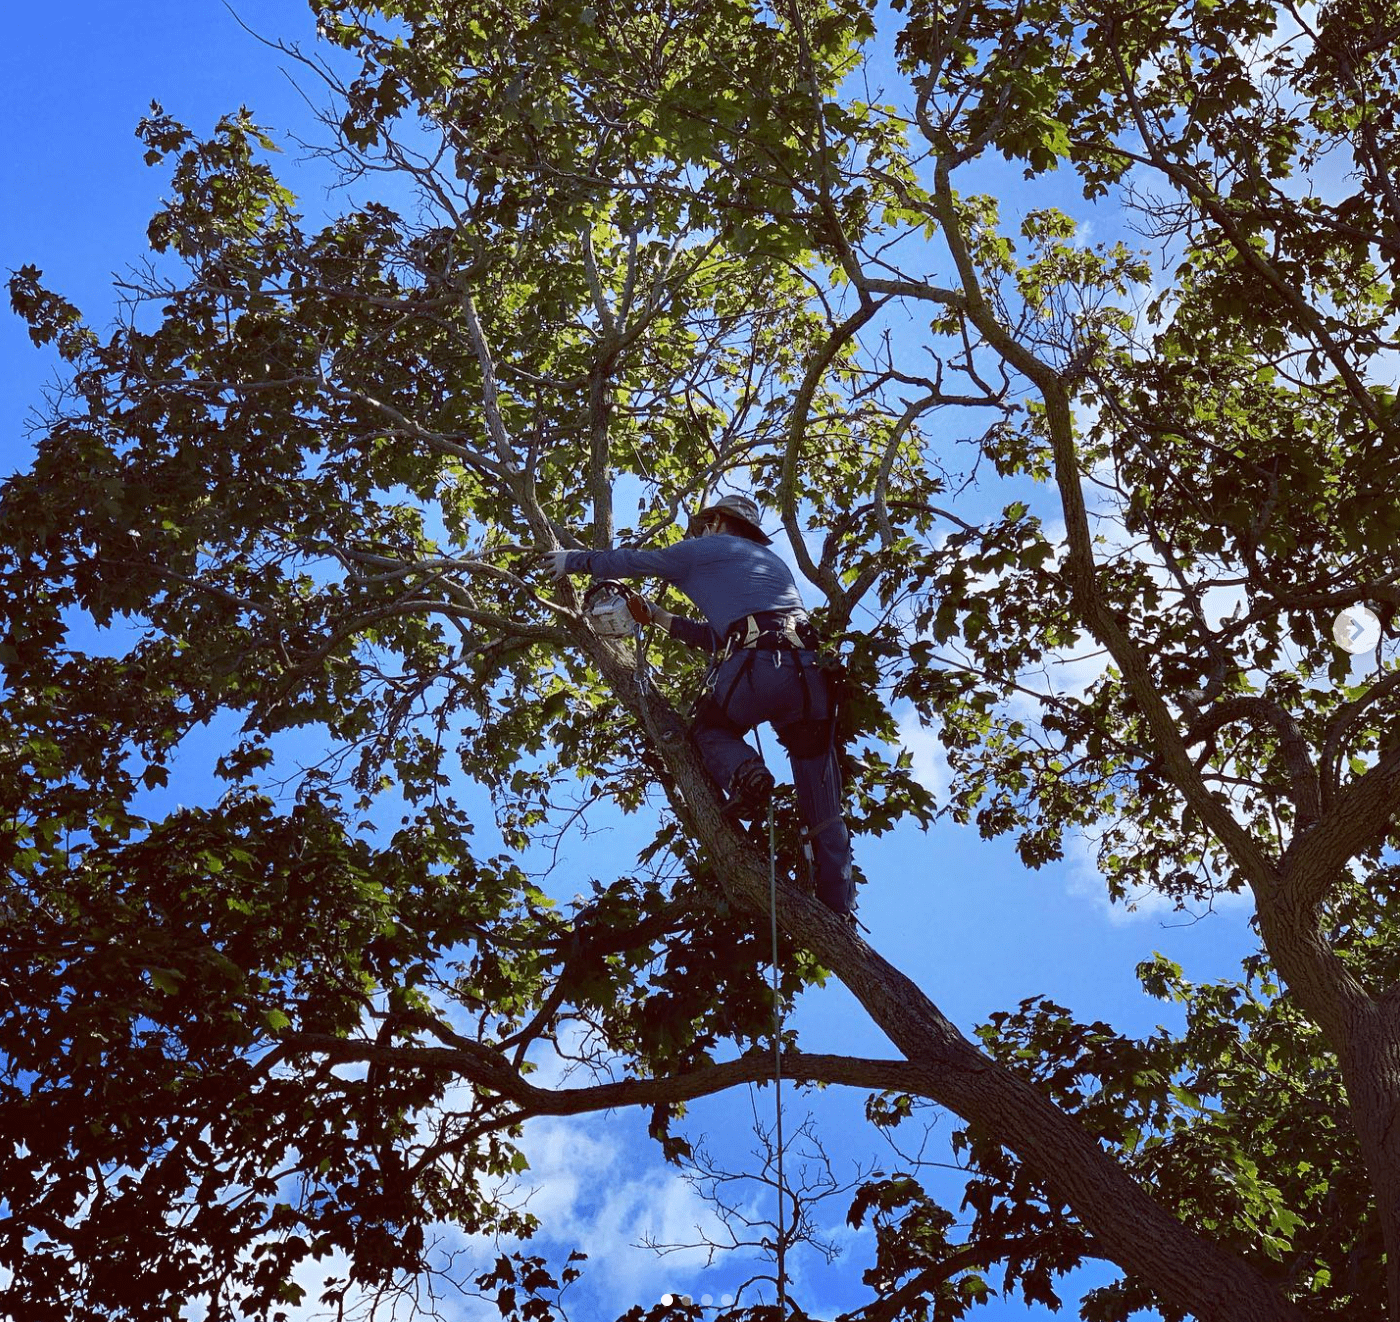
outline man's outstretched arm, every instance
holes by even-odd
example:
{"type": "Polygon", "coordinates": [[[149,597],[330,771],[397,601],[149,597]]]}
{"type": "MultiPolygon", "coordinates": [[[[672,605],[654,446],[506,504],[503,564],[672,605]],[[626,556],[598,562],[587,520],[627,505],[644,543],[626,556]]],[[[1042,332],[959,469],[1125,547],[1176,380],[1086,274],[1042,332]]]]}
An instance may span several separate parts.
{"type": "MultiPolygon", "coordinates": [[[[621,548],[606,552],[554,551],[540,552],[540,561],[555,582],[573,574],[588,574],[595,578],[628,577],[658,577],[674,583],[691,552],[685,542],[659,550],[640,550],[621,548]]],[[[644,598],[638,598],[644,601],[652,623],[659,625],[678,641],[703,650],[715,651],[723,640],[708,623],[676,615],[644,598]]]]}
{"type": "Polygon", "coordinates": [[[643,599],[650,613],[651,622],[662,627],[674,638],[690,646],[710,651],[716,651],[722,641],[717,633],[706,623],[673,614],[659,605],[643,599]]]}

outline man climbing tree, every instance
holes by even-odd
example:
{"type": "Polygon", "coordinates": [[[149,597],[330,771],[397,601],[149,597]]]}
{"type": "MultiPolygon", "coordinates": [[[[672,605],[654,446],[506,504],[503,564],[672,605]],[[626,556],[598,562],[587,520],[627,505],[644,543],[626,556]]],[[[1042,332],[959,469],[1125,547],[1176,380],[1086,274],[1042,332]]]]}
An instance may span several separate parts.
{"type": "Polygon", "coordinates": [[[833,685],[817,657],[818,641],[789,568],[770,550],[757,505],[745,496],[727,495],[700,509],[691,522],[689,539],[659,550],[555,551],[546,553],[554,577],[583,572],[604,579],[626,576],[657,576],[675,585],[699,607],[709,623],[702,625],[647,602],[650,618],[687,645],[707,649],[717,657],[706,677],[706,692],[696,706],[691,732],[709,775],[726,793],[728,807],[738,817],[756,819],[767,809],[775,786],[772,774],[743,736],[761,722],[771,723],[790,758],[803,828],[803,852],[813,869],[817,897],[836,913],[854,919],[854,890],[848,833],[842,816],[833,685]]]}
{"type": "MultiPolygon", "coordinates": [[[[330,215],[301,215],[251,112],[231,113],[202,138],[157,108],[139,127],[161,202],[118,325],[92,324],[30,264],[10,276],[11,304],[61,368],[28,464],[0,489],[0,1311],[33,1320],[278,1317],[314,1288],[333,1312],[450,1271],[462,1241],[549,1233],[502,1190],[523,1173],[532,1122],[636,1107],[665,1158],[686,1162],[685,1108],[771,1076],[772,995],[753,918],[770,912],[768,882],[664,694],[638,685],[628,650],[591,630],[570,593],[540,593],[523,556],[590,527],[589,571],[617,544],[661,545],[705,491],[746,490],[771,511],[812,612],[852,650],[869,735],[845,787],[852,834],[919,829],[932,809],[897,748],[899,721],[937,735],[950,767],[942,809],[1035,869],[1087,847],[1106,893],[1207,909],[1229,894],[1250,907],[1244,974],[1208,984],[1148,957],[1142,985],[1181,1013],[1140,1035],[1017,987],[1015,1007],[959,1027],[939,1008],[941,969],[920,985],[815,899],[779,881],[780,1002],[837,979],[882,1057],[803,1052],[793,1018],[780,1046],[783,1078],[850,1091],[855,1122],[894,1132],[936,1106],[949,1141],[936,1160],[863,1176],[846,1213],[859,1270],[805,1274],[803,1311],[863,1321],[964,1316],[1000,1293],[1051,1307],[1070,1289],[1093,1322],[1157,1314],[1201,1322],[1400,1321],[1400,663],[1400,449],[1393,365],[1400,346],[1400,10],[1394,1],[1071,0],[508,0],[495,22],[447,0],[311,0],[329,62],[289,55],[328,79],[327,150],[357,187],[330,215]],[[635,851],[585,851],[597,894],[582,910],[542,890],[558,848],[595,815],[641,829],[635,851]],[[1382,627],[1368,655],[1340,650],[1336,614],[1369,602],[1382,627]]],[[[505,1318],[557,1319],[573,1246],[554,1243],[459,1281],[505,1318]]],[[[901,881],[920,926],[950,895],[923,863],[901,881]]],[[[711,532],[683,556],[742,539],[711,532]]]]}

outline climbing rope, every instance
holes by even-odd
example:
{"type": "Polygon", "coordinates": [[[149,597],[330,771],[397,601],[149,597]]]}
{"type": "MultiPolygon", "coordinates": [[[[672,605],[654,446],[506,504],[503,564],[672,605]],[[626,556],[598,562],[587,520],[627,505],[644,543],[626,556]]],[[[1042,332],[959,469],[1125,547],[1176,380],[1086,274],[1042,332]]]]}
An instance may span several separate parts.
{"type": "Polygon", "coordinates": [[[778,1207],[776,1229],[776,1266],[779,1316],[786,1319],[786,1290],[784,1208],[786,1189],[784,1174],[784,1149],[781,1054],[782,1014],[780,992],[776,873],[776,840],[773,802],[770,798],[768,809],[768,822],[772,990],[774,1026],[773,1030],[775,1101],[775,1128],[778,1207]]]}
{"type": "Polygon", "coordinates": [[[634,668],[633,677],[643,711],[645,714],[647,697],[650,686],[650,668],[646,646],[646,631],[640,623],[634,623],[633,628],[634,650],[634,668]]]}
{"type": "MultiPolygon", "coordinates": [[[[771,967],[775,1101],[775,1133],[777,1188],[777,1211],[775,1252],[779,1317],[786,1319],[786,1233],[784,1224],[786,1189],[784,1166],[785,1140],[783,1126],[781,1049],[783,1023],[780,990],[776,871],[776,834],[774,804],[770,798],[767,816],[769,856],[771,967]]],[[[634,653],[634,681],[643,720],[653,737],[660,737],[651,722],[648,706],[650,684],[650,666],[647,658],[645,629],[638,622],[633,629],[634,653]]]]}

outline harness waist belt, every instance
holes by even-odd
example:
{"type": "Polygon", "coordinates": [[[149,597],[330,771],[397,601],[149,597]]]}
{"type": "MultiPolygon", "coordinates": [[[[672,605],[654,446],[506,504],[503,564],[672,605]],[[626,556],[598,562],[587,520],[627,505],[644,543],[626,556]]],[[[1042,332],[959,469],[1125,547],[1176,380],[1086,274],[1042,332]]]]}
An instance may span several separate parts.
{"type": "Polygon", "coordinates": [[[786,611],[763,611],[741,618],[730,625],[725,634],[725,652],[754,648],[804,650],[815,648],[819,642],[804,610],[786,611]]]}

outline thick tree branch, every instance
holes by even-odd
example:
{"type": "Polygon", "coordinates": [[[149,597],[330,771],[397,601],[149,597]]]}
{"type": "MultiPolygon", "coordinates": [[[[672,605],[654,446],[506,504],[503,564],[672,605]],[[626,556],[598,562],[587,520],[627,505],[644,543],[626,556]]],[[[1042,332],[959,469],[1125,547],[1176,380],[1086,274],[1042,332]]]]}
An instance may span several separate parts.
{"type": "Polygon", "coordinates": [[[1175,720],[1154,683],[1146,661],[1104,601],[1096,580],[1092,538],[1080,478],[1069,393],[1058,372],[1026,348],[1004,327],[987,301],[963,235],[945,160],[936,164],[934,194],[944,232],[965,289],[968,317],[991,346],[1035,385],[1042,395],[1069,546],[1064,569],[1083,619],[1113,657],[1145,718],[1164,765],[1194,811],[1222,843],[1257,893],[1267,892],[1277,881],[1272,865],[1224,803],[1209,790],[1194,765],[1175,720]]]}
{"type": "Polygon", "coordinates": [[[1400,670],[1395,670],[1373,683],[1361,697],[1341,705],[1327,724],[1318,763],[1322,781],[1322,801],[1324,810],[1328,810],[1340,784],[1339,765],[1347,737],[1368,707],[1400,688],[1400,670]]]}
{"type": "Polygon", "coordinates": [[[1384,754],[1377,763],[1343,789],[1313,829],[1300,833],[1291,844],[1283,859],[1282,877],[1285,888],[1294,896],[1294,903],[1311,909],[1322,901],[1331,885],[1352,858],[1376,844],[1389,830],[1400,813],[1400,746],[1384,754]]]}
{"type": "MultiPolygon", "coordinates": [[[[546,1089],[530,1084],[505,1058],[489,1048],[458,1038],[459,1045],[448,1047],[386,1045],[368,1039],[351,1039],[312,1033],[286,1033],[279,1038],[278,1047],[284,1057],[308,1053],[332,1063],[367,1063],[389,1068],[449,1073],[516,1103],[516,1120],[545,1115],[566,1116],[633,1106],[651,1107],[691,1101],[747,1084],[770,1081],[773,1071],[773,1057],[767,1050],[679,1075],[570,1088],[546,1089]]],[[[850,1086],[869,1090],[925,1093],[928,1086],[927,1071],[904,1060],[871,1059],[792,1051],[782,1053],[782,1076],[792,1082],[850,1086]]]]}
{"type": "Polygon", "coordinates": [[[869,301],[833,330],[808,364],[790,412],[778,490],[780,514],[795,558],[803,574],[819,586],[830,603],[839,606],[845,601],[845,593],[834,573],[816,564],[807,550],[797,518],[797,478],[812,402],[827,369],[844,347],[873,317],[883,304],[869,301]]]}
{"type": "Polygon", "coordinates": [[[1321,792],[1317,770],[1313,764],[1307,742],[1296,719],[1280,705],[1262,696],[1244,695],[1225,700],[1209,707],[1185,734],[1184,743],[1189,746],[1209,738],[1225,726],[1246,717],[1258,717],[1274,727],[1278,734],[1289,780],[1289,797],[1295,805],[1299,830],[1306,830],[1316,824],[1321,814],[1321,792]]]}

